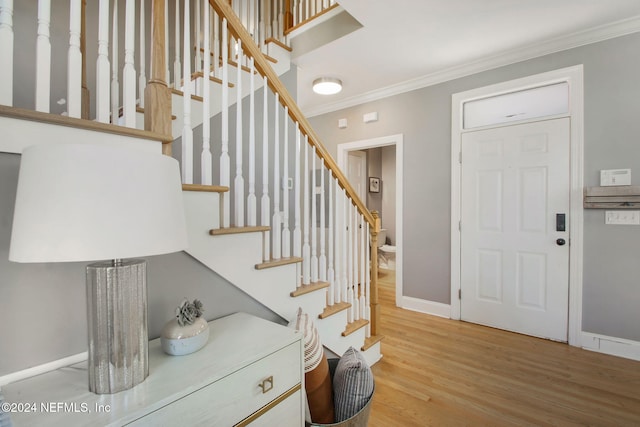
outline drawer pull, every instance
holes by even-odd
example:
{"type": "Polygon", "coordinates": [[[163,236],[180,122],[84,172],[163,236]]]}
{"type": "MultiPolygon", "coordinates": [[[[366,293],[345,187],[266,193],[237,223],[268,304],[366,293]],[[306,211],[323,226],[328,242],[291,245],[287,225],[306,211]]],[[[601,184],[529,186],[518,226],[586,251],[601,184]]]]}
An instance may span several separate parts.
{"type": "Polygon", "coordinates": [[[273,376],[271,376],[262,381],[262,383],[258,386],[262,389],[262,393],[264,394],[268,392],[272,389],[273,389],[273,376]]]}

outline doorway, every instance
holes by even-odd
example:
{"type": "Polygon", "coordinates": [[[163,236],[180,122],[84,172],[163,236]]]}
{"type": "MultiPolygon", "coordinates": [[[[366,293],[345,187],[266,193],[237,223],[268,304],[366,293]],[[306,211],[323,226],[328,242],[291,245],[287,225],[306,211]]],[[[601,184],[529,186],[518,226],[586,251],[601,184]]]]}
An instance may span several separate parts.
{"type": "MultiPolygon", "coordinates": [[[[568,341],[571,345],[580,346],[582,319],[582,258],[583,224],[582,198],[583,178],[583,69],[581,65],[498,84],[453,95],[452,104],[452,152],[451,247],[451,319],[464,319],[463,294],[467,292],[463,287],[463,276],[474,268],[473,264],[463,266],[465,246],[464,232],[465,222],[478,221],[478,216],[473,220],[469,218],[463,221],[465,206],[473,202],[468,194],[463,194],[466,164],[464,150],[465,138],[472,138],[467,133],[484,132],[501,127],[526,126],[540,121],[567,120],[567,131],[569,135],[568,161],[564,166],[569,182],[568,209],[566,215],[566,231],[561,239],[565,239],[568,261],[568,295],[562,304],[567,307],[568,315],[568,341]],[[475,130],[465,126],[464,110],[465,104],[544,87],[556,85],[563,82],[567,88],[567,108],[565,112],[542,113],[520,120],[508,111],[500,115],[497,122],[480,124],[475,130]],[[567,251],[569,243],[571,250],[567,251]]],[[[532,301],[547,300],[548,295],[541,296],[539,287],[535,290],[535,267],[539,266],[538,273],[542,272],[543,258],[552,263],[553,257],[536,256],[520,257],[521,264],[526,262],[530,273],[521,279],[530,284],[527,289],[522,288],[520,303],[525,299],[532,306],[537,304],[532,301]]],[[[545,225],[556,230],[556,215],[565,212],[559,211],[545,216],[545,225]]],[[[476,256],[474,279],[477,283],[478,261],[476,256]]],[[[478,288],[470,290],[471,297],[478,296],[478,288]]],[[[505,198],[510,197],[517,201],[517,194],[504,194],[505,198]]],[[[491,258],[487,252],[485,267],[489,267],[491,258]]],[[[510,321],[521,322],[516,313],[510,321]]],[[[494,268],[498,265],[497,256],[494,252],[494,268]]],[[[504,265],[499,272],[494,274],[504,276],[504,265]]],[[[484,297],[488,298],[492,292],[487,288],[484,297]]],[[[545,333],[535,334],[557,339],[545,333]]],[[[489,270],[485,268],[484,278],[489,270]]]]}
{"type": "MultiPolygon", "coordinates": [[[[402,306],[403,270],[402,256],[403,228],[402,220],[403,204],[403,178],[402,174],[403,166],[403,134],[398,134],[371,139],[356,141],[337,145],[337,155],[338,165],[342,170],[346,171],[350,156],[349,154],[355,151],[360,151],[383,147],[395,147],[395,186],[393,180],[389,180],[390,187],[387,189],[395,191],[395,196],[392,201],[395,208],[395,219],[388,218],[395,226],[395,245],[396,249],[395,260],[396,306],[402,306]]],[[[384,179],[381,184],[382,191],[384,191],[385,184],[384,179]]],[[[366,181],[365,192],[369,189],[368,181],[366,181]]],[[[366,204],[366,195],[363,200],[366,204]]],[[[381,222],[384,224],[384,217],[381,222]]]]}

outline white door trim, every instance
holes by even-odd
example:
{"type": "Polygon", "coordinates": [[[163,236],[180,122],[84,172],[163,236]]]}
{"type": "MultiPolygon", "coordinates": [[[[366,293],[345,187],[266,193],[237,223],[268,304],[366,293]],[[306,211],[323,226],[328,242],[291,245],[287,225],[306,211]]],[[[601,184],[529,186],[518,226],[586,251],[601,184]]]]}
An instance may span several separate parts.
{"type": "Polygon", "coordinates": [[[402,307],[403,305],[403,172],[403,134],[397,134],[395,135],[385,136],[376,138],[356,141],[337,145],[337,157],[338,165],[342,170],[346,170],[347,156],[347,151],[360,150],[395,145],[396,149],[396,305],[402,307]]]}
{"type": "MultiPolygon", "coordinates": [[[[584,156],[583,152],[584,142],[583,120],[584,112],[583,87],[583,65],[570,67],[459,93],[452,95],[451,174],[451,319],[460,319],[460,301],[458,297],[461,286],[460,281],[461,258],[460,253],[460,234],[459,223],[461,216],[461,166],[460,162],[461,142],[461,135],[464,131],[462,112],[463,103],[472,100],[564,81],[569,84],[570,110],[568,115],[571,119],[570,166],[571,170],[570,177],[570,221],[569,240],[570,244],[569,275],[569,331],[568,341],[570,345],[581,346],[582,328],[582,296],[583,234],[583,187],[584,183],[583,170],[584,156]]],[[[509,123],[512,125],[539,120],[540,119],[509,123]]]]}

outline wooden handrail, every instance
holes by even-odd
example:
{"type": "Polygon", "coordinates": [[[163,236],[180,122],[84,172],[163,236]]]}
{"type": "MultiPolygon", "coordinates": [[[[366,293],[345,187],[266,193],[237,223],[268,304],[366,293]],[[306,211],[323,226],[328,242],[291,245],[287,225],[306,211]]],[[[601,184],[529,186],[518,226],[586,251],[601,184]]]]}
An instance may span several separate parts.
{"type": "Polygon", "coordinates": [[[238,39],[242,40],[243,51],[254,58],[255,67],[262,75],[267,77],[269,87],[275,92],[279,93],[280,103],[284,106],[288,107],[289,115],[299,126],[302,133],[307,136],[310,144],[316,148],[317,154],[321,157],[328,168],[361,214],[370,225],[372,231],[379,232],[379,224],[360,199],[355,191],[330,154],[324,146],[308,121],[287,89],[282,83],[273,69],[240,21],[230,5],[224,0],[208,0],[216,12],[227,19],[229,31],[238,39]]]}

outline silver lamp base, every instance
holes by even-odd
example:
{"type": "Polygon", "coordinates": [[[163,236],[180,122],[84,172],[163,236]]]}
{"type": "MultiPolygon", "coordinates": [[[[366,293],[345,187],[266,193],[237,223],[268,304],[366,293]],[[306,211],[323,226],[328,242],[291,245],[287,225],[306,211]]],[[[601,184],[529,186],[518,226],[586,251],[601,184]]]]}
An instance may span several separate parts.
{"type": "Polygon", "coordinates": [[[129,389],[142,382],[148,375],[148,337],[147,316],[146,261],[139,259],[94,263],[86,267],[88,335],[88,361],[89,391],[99,394],[110,394],[129,389]]]}

